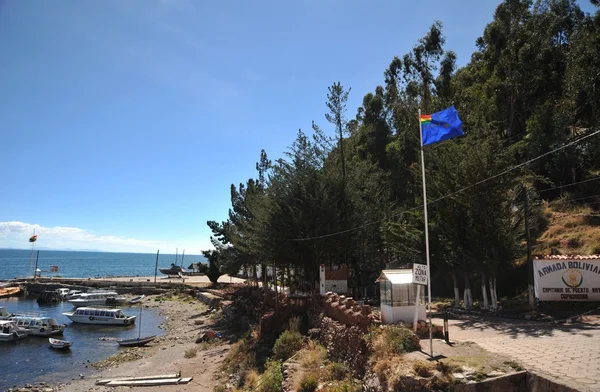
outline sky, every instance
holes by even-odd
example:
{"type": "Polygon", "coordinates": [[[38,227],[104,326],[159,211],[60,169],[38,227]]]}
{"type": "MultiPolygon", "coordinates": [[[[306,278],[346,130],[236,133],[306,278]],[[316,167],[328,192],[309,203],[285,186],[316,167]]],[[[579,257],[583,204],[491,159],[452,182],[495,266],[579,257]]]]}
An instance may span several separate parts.
{"type": "MultiPolygon", "coordinates": [[[[35,228],[40,247],[136,252],[172,251],[177,247],[191,254],[210,247],[207,220],[225,221],[230,204],[230,186],[256,176],[255,165],[263,148],[271,159],[279,159],[294,139],[299,128],[309,132],[312,119],[328,132],[334,131],[324,118],[327,87],[337,80],[351,89],[347,115],[353,117],[364,95],[383,83],[383,72],[395,56],[408,52],[436,19],[443,22],[447,49],[457,52],[459,66],[467,63],[486,24],[492,20],[497,1],[306,0],[293,2],[277,0],[144,0],[64,1],[0,0],[0,237],[0,247],[28,248],[28,238],[35,228]]],[[[588,1],[580,3],[585,11],[593,10],[588,1]]]]}

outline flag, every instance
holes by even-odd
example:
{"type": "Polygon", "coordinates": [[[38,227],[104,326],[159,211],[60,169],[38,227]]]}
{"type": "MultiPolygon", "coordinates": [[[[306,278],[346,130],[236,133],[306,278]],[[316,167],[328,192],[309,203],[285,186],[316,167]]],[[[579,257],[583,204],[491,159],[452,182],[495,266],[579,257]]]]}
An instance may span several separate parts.
{"type": "Polygon", "coordinates": [[[423,146],[439,142],[464,135],[462,128],[462,123],[454,106],[451,107],[436,113],[429,115],[421,115],[420,120],[422,132],[422,144],[423,146]]]}

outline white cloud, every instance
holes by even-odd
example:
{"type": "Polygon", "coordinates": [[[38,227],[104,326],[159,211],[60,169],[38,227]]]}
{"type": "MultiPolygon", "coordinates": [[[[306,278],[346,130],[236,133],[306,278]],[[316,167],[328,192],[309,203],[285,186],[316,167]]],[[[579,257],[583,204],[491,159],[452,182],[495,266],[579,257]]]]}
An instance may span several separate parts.
{"type": "Polygon", "coordinates": [[[200,254],[201,250],[209,248],[209,243],[206,239],[202,244],[195,244],[195,246],[186,246],[186,244],[174,244],[160,240],[148,240],[108,235],[97,235],[80,228],[70,227],[45,227],[40,225],[16,221],[0,222],[0,247],[27,248],[29,244],[28,239],[34,231],[38,236],[37,246],[55,249],[95,249],[103,251],[122,252],[154,252],[158,249],[166,253],[171,253],[175,248],[186,249],[186,254],[200,254]]]}

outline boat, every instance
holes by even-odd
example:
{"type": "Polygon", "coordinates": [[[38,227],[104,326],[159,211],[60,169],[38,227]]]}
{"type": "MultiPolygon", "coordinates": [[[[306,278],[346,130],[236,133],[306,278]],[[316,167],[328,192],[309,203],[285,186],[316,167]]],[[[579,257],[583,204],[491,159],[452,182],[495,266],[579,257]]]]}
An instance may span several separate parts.
{"type": "Polygon", "coordinates": [[[70,291],[72,291],[67,288],[59,288],[55,290],[58,295],[63,299],[65,299],[70,292],[70,291]]]}
{"type": "Polygon", "coordinates": [[[51,347],[57,349],[67,349],[71,347],[73,343],[73,342],[61,340],[57,339],[49,338],[49,342],[51,347]]]}
{"type": "Polygon", "coordinates": [[[8,320],[0,320],[0,341],[12,341],[24,338],[28,336],[28,331],[22,329],[18,327],[14,321],[8,320]]]}
{"type": "Polygon", "coordinates": [[[143,346],[155,339],[156,335],[147,336],[145,337],[141,337],[141,329],[142,311],[142,307],[140,303],[140,309],[138,327],[138,337],[131,339],[125,339],[117,340],[117,342],[120,346],[127,347],[136,347],[143,346]]]}
{"type": "Polygon", "coordinates": [[[79,295],[83,294],[83,291],[79,290],[69,290],[65,296],[64,294],[64,299],[67,300],[75,299],[75,298],[79,297],[79,295]]]}
{"type": "Polygon", "coordinates": [[[101,292],[96,292],[82,293],[76,298],[69,300],[70,303],[76,307],[84,307],[98,305],[106,305],[117,304],[125,301],[125,298],[119,297],[117,292],[111,291],[105,291],[101,292]]]}
{"type": "Polygon", "coordinates": [[[170,268],[159,268],[159,271],[164,274],[170,276],[177,276],[187,274],[188,272],[186,269],[173,263],[172,263],[170,268]]]}
{"type": "Polygon", "coordinates": [[[105,325],[116,325],[127,326],[135,323],[136,316],[128,316],[123,313],[121,309],[95,308],[91,307],[80,307],[73,311],[61,313],[74,322],[86,324],[105,325]]]}
{"type": "Polygon", "coordinates": [[[145,296],[146,295],[142,295],[133,298],[128,301],[130,305],[131,304],[135,304],[140,303],[145,296]]]}
{"type": "Polygon", "coordinates": [[[21,292],[21,288],[19,287],[7,287],[5,288],[0,288],[0,298],[14,296],[12,295],[17,295],[21,292]]]}
{"type": "Polygon", "coordinates": [[[10,320],[15,322],[18,327],[27,330],[29,335],[34,336],[49,336],[62,335],[66,326],[65,324],[59,324],[56,319],[48,317],[41,313],[18,313],[9,318],[10,320]]]}

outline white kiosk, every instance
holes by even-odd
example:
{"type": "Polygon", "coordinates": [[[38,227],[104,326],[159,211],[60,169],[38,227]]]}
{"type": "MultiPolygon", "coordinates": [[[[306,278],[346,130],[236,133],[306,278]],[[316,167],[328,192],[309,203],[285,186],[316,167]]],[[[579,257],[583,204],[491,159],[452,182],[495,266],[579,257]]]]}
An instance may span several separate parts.
{"type": "Polygon", "coordinates": [[[405,323],[413,323],[415,316],[415,311],[417,311],[417,320],[426,320],[425,291],[425,285],[414,283],[413,269],[398,269],[396,270],[383,270],[376,282],[380,282],[380,303],[381,319],[383,324],[388,324],[397,323],[401,321],[405,323]]]}

